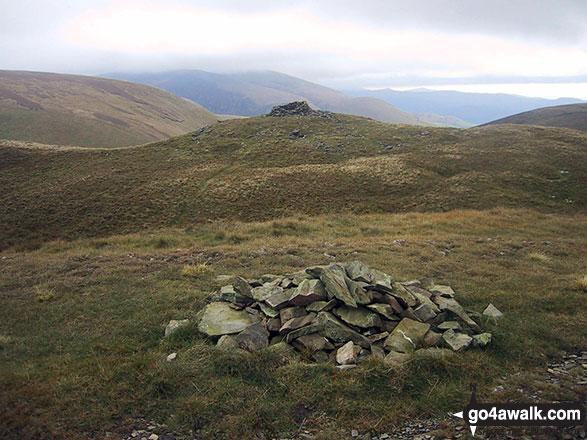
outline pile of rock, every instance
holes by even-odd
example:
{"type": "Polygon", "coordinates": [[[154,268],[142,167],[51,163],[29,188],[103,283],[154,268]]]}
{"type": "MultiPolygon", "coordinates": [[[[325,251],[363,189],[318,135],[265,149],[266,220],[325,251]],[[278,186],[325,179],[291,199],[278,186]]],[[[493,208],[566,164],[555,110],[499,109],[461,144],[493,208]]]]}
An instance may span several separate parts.
{"type": "MultiPolygon", "coordinates": [[[[341,368],[349,368],[361,360],[371,356],[389,363],[402,363],[415,354],[441,356],[448,353],[487,345],[491,340],[491,334],[482,332],[479,326],[457,301],[453,289],[445,285],[437,285],[428,279],[396,283],[386,274],[357,261],[346,264],[333,263],[327,266],[314,266],[299,272],[283,276],[268,274],[257,280],[246,280],[240,277],[232,278],[231,283],[222,287],[199,315],[198,329],[221,346],[253,350],[277,343],[288,343],[309,358],[319,362],[335,361],[341,368]]],[[[491,305],[487,311],[495,316],[497,309],[491,305]]]]}
{"type": "Polygon", "coordinates": [[[325,111],[318,110],[314,110],[310,107],[306,101],[296,101],[287,104],[273,107],[268,116],[273,117],[298,116],[313,117],[331,117],[333,113],[325,111]]]}

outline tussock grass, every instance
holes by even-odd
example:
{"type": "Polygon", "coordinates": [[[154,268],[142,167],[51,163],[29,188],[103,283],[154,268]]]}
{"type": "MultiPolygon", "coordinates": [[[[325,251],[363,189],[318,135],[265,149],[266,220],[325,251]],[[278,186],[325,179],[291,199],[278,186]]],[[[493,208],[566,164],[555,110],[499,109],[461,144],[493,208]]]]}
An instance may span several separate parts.
{"type": "Polygon", "coordinates": [[[198,264],[196,265],[185,265],[182,270],[182,276],[186,277],[197,278],[203,278],[211,276],[214,272],[212,268],[205,264],[198,264]]]}
{"type": "Polygon", "coordinates": [[[580,275],[575,278],[575,279],[573,283],[573,288],[580,291],[587,292],[587,275],[580,275]]]}
{"type": "Polygon", "coordinates": [[[544,263],[549,261],[550,259],[548,256],[542,253],[536,252],[532,252],[528,254],[527,258],[532,261],[540,262],[544,263]]]}

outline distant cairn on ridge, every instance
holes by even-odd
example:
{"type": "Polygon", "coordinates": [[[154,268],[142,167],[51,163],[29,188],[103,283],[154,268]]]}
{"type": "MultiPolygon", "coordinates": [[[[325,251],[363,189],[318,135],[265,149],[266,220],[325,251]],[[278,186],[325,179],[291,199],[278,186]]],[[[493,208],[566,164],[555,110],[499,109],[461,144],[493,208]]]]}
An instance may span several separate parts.
{"type": "MultiPolygon", "coordinates": [[[[287,275],[266,274],[257,279],[249,280],[236,276],[214,294],[209,304],[201,311],[197,320],[198,330],[219,346],[229,349],[243,349],[252,351],[276,344],[291,346],[314,362],[332,362],[341,369],[351,368],[364,359],[375,358],[387,364],[403,363],[414,357],[428,357],[437,358],[471,348],[483,347],[490,343],[492,335],[484,331],[455,299],[455,293],[448,285],[438,285],[429,279],[398,282],[379,270],[373,269],[358,261],[345,264],[333,263],[327,266],[315,266],[287,275]]],[[[472,313],[478,318],[497,318],[504,316],[491,304],[482,315],[472,313]]],[[[172,321],[168,327],[177,325],[182,321],[172,321]]],[[[229,278],[226,274],[221,276],[222,281],[229,278]]]]}
{"type": "Polygon", "coordinates": [[[282,105],[274,106],[267,116],[274,117],[298,116],[311,117],[325,117],[330,118],[333,114],[332,112],[317,110],[312,109],[306,101],[297,101],[282,105]]]}

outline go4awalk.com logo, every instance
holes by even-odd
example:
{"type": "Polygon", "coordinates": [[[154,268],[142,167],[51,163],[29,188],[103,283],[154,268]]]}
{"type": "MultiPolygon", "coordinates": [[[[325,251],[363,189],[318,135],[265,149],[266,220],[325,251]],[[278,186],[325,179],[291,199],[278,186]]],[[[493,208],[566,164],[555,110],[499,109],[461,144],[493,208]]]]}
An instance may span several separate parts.
{"type": "Polygon", "coordinates": [[[457,417],[462,418],[469,427],[473,436],[478,426],[502,426],[506,427],[519,426],[552,426],[559,427],[584,425],[586,414],[585,407],[578,403],[483,403],[477,402],[474,389],[469,403],[464,410],[453,414],[457,417]]]}

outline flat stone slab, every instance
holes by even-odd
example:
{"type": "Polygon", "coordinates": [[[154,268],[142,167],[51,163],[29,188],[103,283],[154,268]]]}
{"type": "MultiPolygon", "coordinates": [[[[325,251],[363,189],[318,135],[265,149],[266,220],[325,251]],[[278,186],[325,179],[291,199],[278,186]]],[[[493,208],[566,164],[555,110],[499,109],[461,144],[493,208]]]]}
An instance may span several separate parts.
{"type": "Polygon", "coordinates": [[[443,333],[442,338],[443,341],[447,347],[454,351],[461,351],[469,347],[473,340],[470,336],[464,333],[455,332],[452,328],[443,333]]]}
{"type": "Polygon", "coordinates": [[[319,351],[332,351],[335,347],[325,337],[317,333],[313,333],[308,335],[302,336],[294,340],[292,343],[299,351],[309,351],[313,353],[319,351]]]}
{"type": "Polygon", "coordinates": [[[222,302],[213,302],[204,307],[198,327],[199,331],[211,337],[216,337],[228,334],[232,334],[241,332],[247,327],[257,321],[254,316],[245,311],[233,310],[228,303],[222,302]]]}
{"type": "Polygon", "coordinates": [[[326,291],[324,285],[320,280],[314,279],[309,280],[304,278],[294,292],[294,293],[290,299],[289,304],[295,306],[306,306],[316,301],[319,301],[327,299],[326,291]]]}
{"type": "Polygon", "coordinates": [[[341,306],[333,310],[333,313],[343,321],[351,325],[362,328],[381,327],[382,323],[381,319],[378,314],[366,308],[362,307],[354,308],[346,306],[341,306]]]}
{"type": "Polygon", "coordinates": [[[320,312],[317,318],[317,324],[320,328],[320,333],[334,342],[344,342],[351,341],[365,348],[370,347],[370,341],[364,336],[353,330],[329,312],[320,312]]]}
{"type": "Polygon", "coordinates": [[[349,341],[344,345],[337,350],[336,355],[336,360],[339,365],[344,365],[355,364],[357,361],[357,351],[353,342],[349,341]]]}
{"type": "Polygon", "coordinates": [[[256,301],[260,302],[265,301],[272,296],[283,292],[283,288],[279,286],[272,285],[267,283],[259,287],[256,287],[251,290],[252,298],[256,301]]]}
{"type": "Polygon", "coordinates": [[[374,304],[367,305],[367,308],[379,314],[385,318],[391,320],[400,318],[395,314],[395,310],[391,305],[387,304],[376,303],[374,304]]]}
{"type": "Polygon", "coordinates": [[[336,298],[341,301],[346,305],[350,307],[357,307],[357,302],[352,296],[347,286],[346,279],[346,272],[342,266],[336,264],[332,264],[326,268],[323,268],[320,273],[320,279],[324,285],[329,298],[336,298]]]}
{"type": "Polygon", "coordinates": [[[497,319],[501,318],[504,316],[502,312],[497,309],[491,302],[482,313],[485,316],[497,319]]]}
{"type": "Polygon", "coordinates": [[[268,346],[269,342],[268,338],[269,334],[260,322],[257,322],[247,327],[235,337],[236,342],[238,347],[250,351],[254,351],[268,346]]]}
{"type": "Polygon", "coordinates": [[[393,330],[385,341],[384,346],[387,350],[404,353],[411,353],[421,346],[426,334],[430,328],[429,324],[422,323],[405,317],[393,330]]]}

